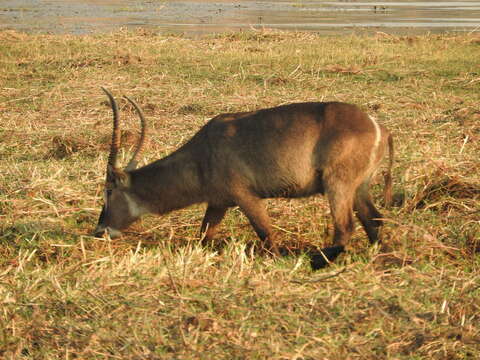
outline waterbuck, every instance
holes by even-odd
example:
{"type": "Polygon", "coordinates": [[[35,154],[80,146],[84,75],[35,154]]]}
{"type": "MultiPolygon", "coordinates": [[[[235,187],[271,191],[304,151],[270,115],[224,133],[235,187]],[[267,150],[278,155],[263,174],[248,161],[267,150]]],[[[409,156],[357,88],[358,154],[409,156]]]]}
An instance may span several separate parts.
{"type": "Polygon", "coordinates": [[[138,158],[144,146],[147,124],[140,108],[134,101],[126,97],[136,110],[142,125],[141,135],[133,156],[126,168],[122,170],[117,163],[117,153],[120,145],[119,112],[115,99],[107,89],[102,88],[108,97],[113,111],[113,134],[106,175],[105,198],[95,235],[100,237],[106,232],[113,238],[142,215],[148,213],[162,214],[197,203],[208,203],[201,227],[201,234],[207,242],[213,238],[228,208],[238,206],[248,219],[262,242],[262,249],[273,254],[280,253],[263,200],[267,198],[296,198],[325,193],[329,202],[334,225],[333,245],[312,256],[312,266],[316,269],[324,266],[343,252],[354,228],[353,213],[359,218],[371,243],[378,242],[382,216],[372,202],[369,192],[369,183],[389,148],[389,165],[385,177],[385,196],[387,203],[391,197],[391,170],[393,158],[393,138],[386,129],[354,105],[337,102],[319,102],[297,103],[249,112],[222,114],[211,119],[185,144],[168,156],[137,169],[138,158]]]}

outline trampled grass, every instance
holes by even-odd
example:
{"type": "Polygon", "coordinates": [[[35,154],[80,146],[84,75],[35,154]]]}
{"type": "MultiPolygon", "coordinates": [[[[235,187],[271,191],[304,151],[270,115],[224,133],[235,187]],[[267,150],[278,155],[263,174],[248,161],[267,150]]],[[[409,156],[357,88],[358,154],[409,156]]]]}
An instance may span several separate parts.
{"type": "MultiPolygon", "coordinates": [[[[325,37],[314,34],[263,31],[225,34],[196,40],[141,31],[85,36],[28,35],[6,31],[0,34],[0,357],[8,359],[356,359],[480,359],[480,66],[480,38],[476,34],[399,37],[390,35],[325,37]],[[111,127],[111,112],[100,86],[105,86],[118,96],[125,94],[137,100],[151,122],[150,143],[144,154],[144,163],[166,155],[192,136],[209,118],[221,112],[249,110],[292,102],[337,100],[357,103],[394,132],[396,149],[394,180],[396,206],[390,210],[381,209],[387,219],[382,247],[370,247],[359,225],[346,255],[328,269],[312,273],[304,256],[275,259],[253,255],[245,249],[256,237],[239,210],[229,211],[219,237],[226,245],[216,252],[200,247],[197,234],[205,206],[195,206],[160,217],[145,217],[120,239],[112,241],[90,237],[99,212],[111,127]]],[[[305,200],[269,200],[269,211],[284,243],[326,245],[331,222],[325,199],[316,196],[305,200]]],[[[125,161],[139,126],[133,110],[121,100],[125,161]]],[[[381,204],[381,178],[372,188],[377,203],[381,204]]]]}

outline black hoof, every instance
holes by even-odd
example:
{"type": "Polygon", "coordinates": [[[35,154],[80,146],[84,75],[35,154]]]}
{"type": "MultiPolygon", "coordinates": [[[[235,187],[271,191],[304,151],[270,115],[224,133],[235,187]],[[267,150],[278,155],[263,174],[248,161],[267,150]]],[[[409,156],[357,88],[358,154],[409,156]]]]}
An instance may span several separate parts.
{"type": "Polygon", "coordinates": [[[313,270],[318,270],[327,266],[331,262],[335,260],[341,253],[345,251],[344,246],[335,246],[329,247],[323,249],[319,252],[311,254],[310,264],[313,270]]]}

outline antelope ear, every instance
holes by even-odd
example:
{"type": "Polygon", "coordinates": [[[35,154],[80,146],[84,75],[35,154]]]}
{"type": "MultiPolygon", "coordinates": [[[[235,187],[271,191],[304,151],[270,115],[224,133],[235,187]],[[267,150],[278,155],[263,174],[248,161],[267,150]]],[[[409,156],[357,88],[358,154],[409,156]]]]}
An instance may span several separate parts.
{"type": "Polygon", "coordinates": [[[120,188],[126,188],[130,187],[130,174],[122,169],[115,168],[113,169],[115,185],[120,188]]]}
{"type": "Polygon", "coordinates": [[[107,168],[107,182],[115,184],[115,187],[126,188],[130,187],[130,177],[129,173],[119,168],[108,165],[107,168]]]}

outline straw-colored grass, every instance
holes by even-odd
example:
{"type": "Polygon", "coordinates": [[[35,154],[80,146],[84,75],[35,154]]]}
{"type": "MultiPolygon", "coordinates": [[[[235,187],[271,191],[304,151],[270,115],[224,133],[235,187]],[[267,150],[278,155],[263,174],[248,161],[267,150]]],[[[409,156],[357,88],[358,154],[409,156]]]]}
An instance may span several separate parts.
{"type": "MultiPolygon", "coordinates": [[[[325,37],[313,34],[264,31],[227,34],[194,40],[142,31],[83,36],[28,35],[4,30],[0,38],[0,358],[11,359],[415,359],[480,359],[480,40],[476,34],[399,37],[390,35],[325,37]],[[151,123],[150,145],[144,154],[144,163],[166,155],[192,136],[209,118],[220,112],[249,110],[291,102],[339,100],[355,103],[374,115],[394,133],[396,149],[394,180],[396,208],[382,211],[387,219],[383,246],[369,247],[363,230],[358,226],[347,253],[328,269],[312,273],[304,256],[273,259],[252,254],[246,249],[255,236],[243,215],[237,209],[229,212],[219,237],[225,245],[217,251],[200,247],[197,234],[204,206],[195,206],[160,217],[147,217],[130,228],[123,238],[113,241],[90,237],[99,212],[111,127],[111,111],[100,86],[105,86],[118,96],[126,94],[138,101],[151,123]]],[[[323,197],[269,201],[269,211],[283,242],[326,245],[331,228],[328,207],[323,197]]],[[[126,161],[139,127],[134,113],[125,101],[121,101],[125,148],[122,158],[126,161]]],[[[380,177],[372,189],[376,202],[380,204],[382,188],[380,177]]]]}

